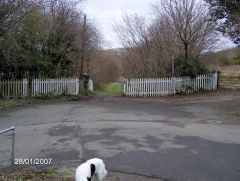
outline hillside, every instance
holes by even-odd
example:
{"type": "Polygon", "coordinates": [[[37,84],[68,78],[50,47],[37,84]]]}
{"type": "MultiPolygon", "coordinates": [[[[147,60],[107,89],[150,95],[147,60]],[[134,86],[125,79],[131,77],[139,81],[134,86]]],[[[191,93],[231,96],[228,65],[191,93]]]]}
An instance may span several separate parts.
{"type": "Polygon", "coordinates": [[[108,52],[110,54],[115,55],[122,56],[122,54],[126,53],[126,49],[124,48],[114,48],[112,49],[107,49],[106,52],[108,52]]]}
{"type": "Polygon", "coordinates": [[[236,90],[240,90],[240,47],[235,47],[237,48],[228,49],[223,51],[217,52],[208,52],[202,55],[201,58],[202,61],[210,70],[215,71],[219,71],[220,73],[220,88],[224,88],[236,90]]]}
{"type": "MultiPolygon", "coordinates": [[[[202,62],[206,65],[212,70],[219,70],[223,67],[230,65],[240,65],[240,47],[236,47],[236,48],[227,49],[222,51],[216,52],[207,52],[203,54],[200,58],[202,62]]],[[[120,62],[122,57],[123,58],[126,52],[126,49],[124,48],[115,48],[113,49],[109,49],[105,50],[105,52],[118,58],[120,62]]]]}
{"type": "Polygon", "coordinates": [[[229,49],[217,52],[208,52],[204,53],[201,57],[202,62],[206,64],[210,69],[220,70],[222,67],[230,65],[240,65],[240,47],[236,47],[236,48],[229,49]]]}
{"type": "Polygon", "coordinates": [[[125,58],[126,53],[126,49],[124,48],[116,48],[112,49],[109,49],[105,50],[106,53],[114,57],[115,57],[122,65],[125,58]]]}

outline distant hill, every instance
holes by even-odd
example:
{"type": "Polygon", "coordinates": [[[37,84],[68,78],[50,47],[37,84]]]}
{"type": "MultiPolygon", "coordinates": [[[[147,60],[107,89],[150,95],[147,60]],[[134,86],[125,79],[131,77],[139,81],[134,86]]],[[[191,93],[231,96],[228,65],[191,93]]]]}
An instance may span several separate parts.
{"type": "Polygon", "coordinates": [[[235,47],[237,48],[233,48],[217,52],[208,52],[204,53],[201,57],[202,62],[206,64],[209,68],[217,67],[221,66],[220,67],[228,65],[240,65],[240,47],[235,47]]]}
{"type": "Polygon", "coordinates": [[[109,53],[109,54],[121,56],[125,53],[126,53],[126,49],[124,48],[115,48],[113,49],[108,49],[104,51],[108,53],[109,53]]]}
{"type": "MultiPolygon", "coordinates": [[[[236,47],[234,48],[228,49],[217,52],[206,52],[202,54],[200,58],[203,63],[209,68],[212,70],[219,70],[220,68],[232,65],[239,65],[240,67],[240,47],[236,47]]],[[[108,49],[103,51],[113,56],[121,63],[124,61],[126,53],[127,52],[125,48],[116,48],[112,49],[108,49]]]]}
{"type": "Polygon", "coordinates": [[[122,64],[124,60],[124,58],[126,54],[126,49],[124,48],[116,48],[112,49],[108,49],[103,51],[106,52],[106,53],[111,55],[112,56],[113,56],[122,64]]]}
{"type": "Polygon", "coordinates": [[[236,48],[229,49],[217,52],[210,52],[204,53],[201,57],[202,62],[209,67],[210,70],[220,71],[220,88],[225,88],[235,90],[240,90],[240,48],[236,46],[236,48]]]}

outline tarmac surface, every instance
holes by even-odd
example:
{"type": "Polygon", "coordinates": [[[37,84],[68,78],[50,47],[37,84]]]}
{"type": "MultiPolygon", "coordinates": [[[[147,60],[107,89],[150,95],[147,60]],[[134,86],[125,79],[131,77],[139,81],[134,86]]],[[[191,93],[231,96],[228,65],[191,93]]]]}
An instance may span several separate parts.
{"type": "MultiPolygon", "coordinates": [[[[0,130],[14,125],[16,129],[16,159],[23,158],[27,159],[36,158],[51,158],[52,162],[43,166],[58,166],[62,172],[68,172],[69,176],[74,176],[74,170],[78,164],[89,158],[98,157],[104,160],[107,168],[110,172],[108,180],[139,180],[200,181],[240,181],[240,93],[224,95],[210,94],[195,96],[183,96],[160,98],[152,98],[148,99],[140,98],[97,97],[89,101],[77,101],[47,104],[29,105],[24,107],[5,110],[0,110],[0,130]]],[[[11,134],[0,135],[0,163],[4,166],[9,163],[10,156],[11,134]]],[[[35,165],[26,164],[22,166],[30,167],[35,165]]]]}

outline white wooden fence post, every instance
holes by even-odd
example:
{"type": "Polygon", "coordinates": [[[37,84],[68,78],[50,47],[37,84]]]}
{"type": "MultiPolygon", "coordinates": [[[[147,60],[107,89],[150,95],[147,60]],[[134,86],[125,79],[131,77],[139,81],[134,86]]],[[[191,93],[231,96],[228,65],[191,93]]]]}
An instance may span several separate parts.
{"type": "Polygon", "coordinates": [[[93,92],[93,81],[90,79],[89,78],[88,85],[88,90],[93,92]]]}
{"type": "Polygon", "coordinates": [[[218,86],[217,88],[218,80],[218,73],[214,73],[213,78],[214,79],[213,82],[214,82],[213,85],[213,89],[216,90],[217,90],[218,86]]]}
{"type": "Polygon", "coordinates": [[[28,84],[28,79],[25,78],[25,91],[24,96],[27,96],[29,91],[28,84]]]}
{"type": "Polygon", "coordinates": [[[123,82],[123,93],[126,94],[126,79],[124,79],[123,82]]]}
{"type": "Polygon", "coordinates": [[[75,84],[76,90],[75,91],[77,96],[79,93],[79,78],[76,78],[76,83],[75,84]]]}
{"type": "Polygon", "coordinates": [[[26,95],[24,95],[25,93],[25,79],[22,79],[22,90],[21,95],[24,96],[26,95]]]}
{"type": "Polygon", "coordinates": [[[176,82],[175,77],[172,78],[173,84],[173,94],[176,95],[176,82]]]}

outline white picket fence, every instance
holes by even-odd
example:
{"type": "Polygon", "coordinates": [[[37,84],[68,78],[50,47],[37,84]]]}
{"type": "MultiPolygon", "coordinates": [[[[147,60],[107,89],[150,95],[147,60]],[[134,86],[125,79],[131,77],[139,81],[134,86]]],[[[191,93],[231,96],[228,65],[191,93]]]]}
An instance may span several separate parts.
{"type": "Polygon", "coordinates": [[[23,79],[21,80],[0,80],[0,97],[7,97],[14,96],[19,97],[17,96],[22,96],[22,97],[27,95],[28,93],[28,83],[27,79],[23,79]]]}
{"type": "MultiPolygon", "coordinates": [[[[33,79],[30,87],[28,80],[27,79],[17,80],[0,80],[0,97],[19,97],[19,96],[23,97],[29,95],[36,96],[40,96],[45,94],[60,95],[60,94],[75,95],[79,94],[79,79],[77,78],[66,78],[62,79],[33,79]]],[[[93,87],[91,79],[89,82],[90,89],[93,90],[93,87]]]]}
{"type": "Polygon", "coordinates": [[[34,79],[32,80],[31,91],[32,96],[39,96],[45,94],[59,95],[62,94],[73,95],[77,95],[79,92],[79,79],[77,78],[66,78],[62,79],[34,79]]]}
{"type": "Polygon", "coordinates": [[[216,90],[217,88],[218,77],[217,73],[214,74],[200,75],[193,79],[189,77],[184,77],[162,78],[142,78],[125,79],[124,82],[124,94],[127,96],[163,96],[168,95],[185,94],[189,94],[195,92],[205,91],[216,90]]]}

